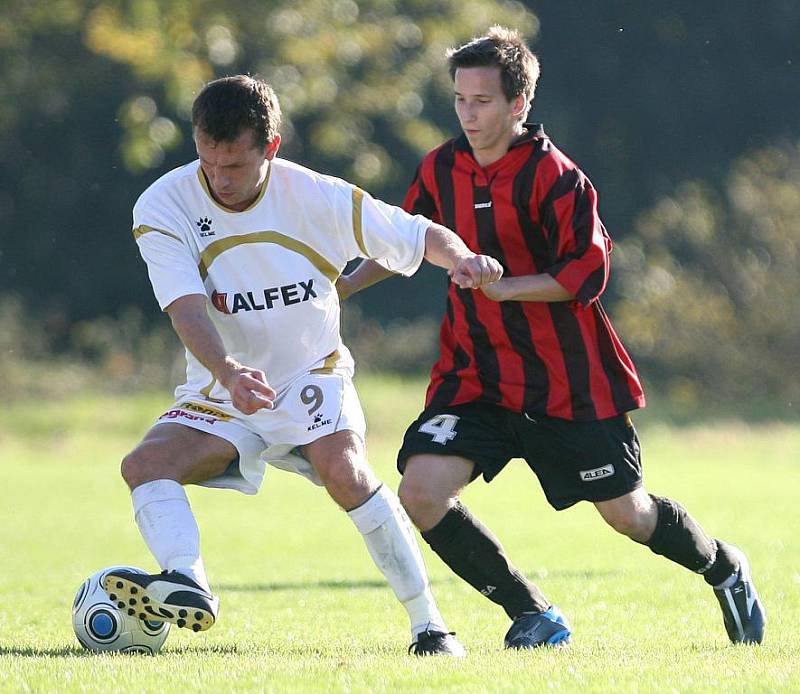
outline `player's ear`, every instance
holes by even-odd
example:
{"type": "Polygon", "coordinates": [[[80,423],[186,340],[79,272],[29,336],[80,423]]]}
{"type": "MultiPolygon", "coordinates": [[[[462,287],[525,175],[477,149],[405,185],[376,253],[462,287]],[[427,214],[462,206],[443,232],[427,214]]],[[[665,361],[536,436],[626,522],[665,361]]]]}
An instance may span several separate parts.
{"type": "Polygon", "coordinates": [[[526,98],[524,94],[520,94],[513,100],[512,115],[515,117],[522,116],[520,115],[524,114],[527,107],[527,102],[526,98]]]}
{"type": "Polygon", "coordinates": [[[271,142],[267,143],[266,147],[265,156],[266,160],[272,160],[276,155],[280,146],[281,140],[280,134],[276,134],[271,142]]]}

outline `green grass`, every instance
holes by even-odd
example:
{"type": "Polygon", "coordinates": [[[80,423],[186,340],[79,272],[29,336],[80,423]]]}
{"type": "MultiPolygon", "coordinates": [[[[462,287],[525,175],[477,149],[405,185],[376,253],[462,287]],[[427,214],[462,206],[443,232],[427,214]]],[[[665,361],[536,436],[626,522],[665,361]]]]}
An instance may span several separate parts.
{"type": "MultiPolygon", "coordinates": [[[[85,394],[61,401],[21,401],[5,408],[0,431],[0,691],[51,692],[295,691],[378,692],[659,691],[800,691],[798,632],[800,621],[800,538],[800,426],[785,424],[753,428],[733,423],[682,429],[661,426],[649,415],[641,431],[648,489],[681,500],[707,529],[746,548],[770,617],[766,641],[760,648],[732,647],[727,642],[716,602],[701,579],[612,533],[587,504],[559,514],[547,507],[536,481],[523,463],[513,463],[490,487],[479,481],[468,490],[464,501],[495,530],[514,559],[568,615],[576,632],[571,648],[509,654],[500,647],[508,623],[502,611],[452,575],[425,546],[424,551],[440,608],[469,651],[467,662],[407,657],[407,617],[383,584],[353,526],[321,490],[290,474],[271,469],[258,497],[192,487],[189,494],[200,522],[207,570],[223,602],[219,621],[212,631],[198,635],[174,629],[159,657],[91,655],[78,648],[69,619],[71,601],[82,579],[102,567],[122,562],[156,570],[133,524],[128,495],[118,475],[118,461],[171,400],[168,394],[135,395],[124,399],[85,394]]],[[[358,382],[370,426],[370,459],[384,480],[397,487],[393,458],[404,427],[418,411],[425,385],[419,381],[369,377],[358,382]]]]}

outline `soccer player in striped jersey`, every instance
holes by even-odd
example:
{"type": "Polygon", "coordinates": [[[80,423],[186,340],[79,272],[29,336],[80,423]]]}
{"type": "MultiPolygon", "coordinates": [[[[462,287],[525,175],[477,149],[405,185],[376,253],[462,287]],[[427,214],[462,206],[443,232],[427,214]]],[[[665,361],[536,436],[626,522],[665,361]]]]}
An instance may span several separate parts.
{"type": "MultiPolygon", "coordinates": [[[[194,102],[191,122],[199,159],[162,176],[143,193],[134,207],[134,233],[157,299],[186,348],[187,381],[176,390],[177,400],[122,462],[122,475],[131,490],[136,522],[146,543],[164,572],[148,576],[124,571],[109,572],[103,586],[118,605],[143,619],[162,619],[200,632],[216,621],[218,602],[208,583],[201,554],[198,527],[182,485],[193,483],[256,494],[268,465],[300,473],[322,487],[344,509],[362,535],[369,552],[410,617],[413,654],[463,656],[463,647],[448,631],[434,601],[412,527],[396,496],[378,480],[366,461],[364,419],[352,381],[353,362],[339,335],[339,300],[334,283],[349,260],[359,257],[378,259],[393,271],[412,275],[424,259],[446,268],[459,286],[478,287],[498,279],[503,271],[497,260],[471,252],[457,235],[423,217],[380,202],[346,181],[322,175],[276,156],[280,145],[280,108],[273,90],[261,80],[241,75],[208,83],[194,102]]],[[[239,528],[257,539],[254,528],[239,528]]]]}
{"type": "MultiPolygon", "coordinates": [[[[478,290],[450,285],[440,336],[440,357],[433,368],[424,411],[408,429],[397,461],[403,477],[398,495],[425,540],[455,573],[504,609],[513,622],[504,640],[507,648],[527,648],[567,642],[571,628],[557,607],[509,561],[498,539],[459,501],[459,493],[480,475],[489,483],[513,457],[524,458],[539,480],[549,503],[558,511],[588,500],[611,527],[653,551],[703,576],[719,600],[728,636],[734,642],[761,642],[766,618],[742,551],[707,534],[678,502],[648,493],[643,486],[639,442],[629,412],[646,404],[637,371],[599,301],[608,280],[612,242],[598,214],[598,195],[588,178],[548,137],[541,126],[526,121],[539,73],[539,63],[516,31],[496,27],[447,55],[455,92],[455,110],[464,133],[430,152],[423,160],[404,203],[409,212],[423,214],[455,230],[473,251],[497,257],[505,268],[502,280],[478,290]]],[[[367,262],[338,284],[345,297],[389,274],[379,265],[367,262]]]]}

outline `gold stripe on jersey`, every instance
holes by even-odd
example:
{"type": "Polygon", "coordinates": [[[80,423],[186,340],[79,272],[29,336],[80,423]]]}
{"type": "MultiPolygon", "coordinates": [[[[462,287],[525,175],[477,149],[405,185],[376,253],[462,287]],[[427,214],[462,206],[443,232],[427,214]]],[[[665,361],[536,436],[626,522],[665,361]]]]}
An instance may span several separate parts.
{"type": "Polygon", "coordinates": [[[356,187],[353,187],[352,200],[352,220],[354,236],[361,253],[366,258],[370,257],[366,249],[363,237],[362,222],[362,203],[364,191],[356,187]]]}
{"type": "Polygon", "coordinates": [[[333,283],[338,277],[341,272],[331,263],[309,246],[297,240],[276,231],[261,231],[247,234],[227,237],[213,242],[201,253],[198,269],[203,280],[207,278],[210,266],[219,255],[233,248],[244,244],[261,243],[273,243],[304,256],[325,276],[333,283]]]}
{"type": "Polygon", "coordinates": [[[210,393],[217,381],[216,377],[212,377],[211,381],[207,386],[200,390],[200,393],[208,399],[211,400],[210,393]]]}
{"type": "MultiPolygon", "coordinates": [[[[235,214],[239,212],[224,206],[215,199],[212,192],[206,176],[202,169],[199,165],[197,171],[197,176],[202,187],[208,196],[215,205],[221,209],[229,213],[235,214]]],[[[265,179],[261,186],[261,190],[255,200],[246,208],[240,212],[246,212],[250,210],[260,202],[266,192],[272,169],[271,164],[268,168],[265,179]]]]}
{"type": "Polygon", "coordinates": [[[164,230],[148,226],[143,224],[133,229],[132,231],[134,239],[137,239],[146,233],[155,232],[168,236],[182,243],[181,237],[171,232],[164,230]]]}
{"type": "Polygon", "coordinates": [[[334,373],[335,368],[341,356],[337,349],[326,357],[322,366],[316,369],[312,369],[310,373],[319,374],[327,374],[334,373]]]}

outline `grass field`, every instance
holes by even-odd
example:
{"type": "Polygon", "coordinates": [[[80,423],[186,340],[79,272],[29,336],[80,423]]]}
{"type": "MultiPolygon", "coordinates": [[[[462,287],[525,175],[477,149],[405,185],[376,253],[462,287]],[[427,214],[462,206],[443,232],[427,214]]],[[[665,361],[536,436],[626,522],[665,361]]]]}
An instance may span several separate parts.
{"type": "MultiPolygon", "coordinates": [[[[586,504],[558,515],[545,504],[534,478],[522,463],[513,463],[490,487],[478,481],[464,499],[497,533],[518,565],[537,581],[570,618],[576,636],[568,649],[509,654],[501,649],[508,622],[502,611],[456,578],[424,547],[424,552],[441,610],[470,653],[466,662],[406,656],[409,638],[405,615],[381,580],[351,522],[323,493],[297,476],[272,469],[258,497],[194,488],[189,493],[200,523],[207,569],[222,602],[219,622],[211,631],[198,635],[174,628],[158,657],[93,655],[79,649],[70,626],[70,605],[83,578],[105,566],[121,563],[156,569],[132,521],[128,495],[118,474],[118,461],[171,400],[168,393],[123,398],[87,395],[64,401],[22,401],[7,406],[0,429],[0,692],[279,692],[312,691],[360,692],[679,691],[749,692],[800,691],[800,510],[800,426],[776,425],[754,428],[732,423],[681,429],[659,426],[650,414],[641,427],[648,489],[681,500],[708,530],[740,545],[749,555],[770,622],[762,647],[733,647],[727,642],[716,601],[701,579],[612,533],[586,504]]],[[[370,377],[358,380],[370,427],[369,441],[371,463],[391,486],[398,486],[392,458],[403,430],[419,407],[423,383],[370,377]]]]}

